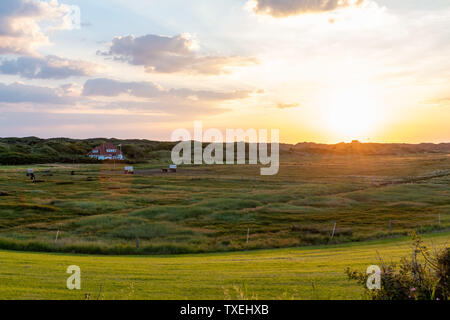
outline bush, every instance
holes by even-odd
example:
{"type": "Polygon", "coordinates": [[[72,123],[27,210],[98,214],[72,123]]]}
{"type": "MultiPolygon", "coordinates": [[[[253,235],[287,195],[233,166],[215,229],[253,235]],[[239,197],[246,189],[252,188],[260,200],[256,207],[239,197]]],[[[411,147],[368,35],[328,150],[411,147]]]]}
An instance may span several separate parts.
{"type": "Polygon", "coordinates": [[[367,280],[369,275],[365,273],[357,271],[353,271],[347,268],[346,272],[349,278],[358,282],[366,289],[366,293],[370,299],[375,300],[450,300],[450,248],[446,247],[440,250],[431,252],[423,243],[420,237],[413,233],[413,252],[410,258],[403,258],[398,265],[394,263],[386,264],[382,260],[380,264],[381,274],[381,288],[377,290],[373,290],[367,289],[367,280]]]}

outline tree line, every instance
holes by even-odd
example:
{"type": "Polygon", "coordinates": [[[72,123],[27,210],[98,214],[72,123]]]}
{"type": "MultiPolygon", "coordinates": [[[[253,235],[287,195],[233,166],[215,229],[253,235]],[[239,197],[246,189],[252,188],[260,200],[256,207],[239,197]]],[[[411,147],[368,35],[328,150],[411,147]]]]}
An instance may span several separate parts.
{"type": "Polygon", "coordinates": [[[0,165],[7,165],[39,164],[46,163],[97,163],[98,160],[89,158],[87,155],[91,150],[97,146],[107,142],[117,145],[121,144],[121,148],[124,155],[129,163],[135,163],[144,162],[155,157],[167,156],[175,144],[171,142],[162,142],[139,139],[126,139],[128,140],[102,138],[84,139],[57,138],[45,139],[34,137],[26,137],[24,138],[0,138],[0,165]]]}

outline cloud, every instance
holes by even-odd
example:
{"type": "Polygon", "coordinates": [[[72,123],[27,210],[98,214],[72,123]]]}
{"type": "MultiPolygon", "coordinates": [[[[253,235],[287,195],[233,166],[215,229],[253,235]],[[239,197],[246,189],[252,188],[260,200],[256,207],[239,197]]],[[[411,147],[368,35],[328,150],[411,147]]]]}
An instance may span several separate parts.
{"type": "Polygon", "coordinates": [[[73,29],[72,15],[75,7],[61,4],[56,0],[48,2],[36,0],[0,0],[0,54],[13,54],[36,55],[35,48],[40,45],[45,44],[49,42],[46,32],[59,29],[73,29]],[[45,24],[45,28],[41,25],[45,24]]]}
{"type": "Polygon", "coordinates": [[[81,91],[79,86],[75,83],[71,83],[67,84],[64,84],[59,87],[59,90],[60,94],[64,95],[73,96],[79,96],[81,95],[81,91]]]}
{"type": "Polygon", "coordinates": [[[99,66],[95,64],[83,61],[66,59],[51,55],[44,58],[38,57],[21,57],[17,59],[0,61],[0,73],[14,75],[19,75],[22,77],[32,79],[64,79],[73,76],[88,76],[94,74],[99,68],[99,66]]]}
{"type": "Polygon", "coordinates": [[[277,105],[277,108],[280,109],[284,109],[295,108],[300,107],[300,104],[298,103],[281,103],[277,105]]]}
{"type": "Polygon", "coordinates": [[[13,110],[30,110],[46,112],[56,111],[63,112],[72,112],[76,109],[80,112],[100,113],[105,114],[114,110],[131,114],[154,114],[175,117],[189,117],[195,115],[207,115],[223,113],[228,110],[219,102],[234,99],[243,99],[249,97],[251,91],[240,91],[220,92],[204,90],[198,91],[184,88],[167,90],[151,82],[122,82],[109,79],[92,79],[87,81],[82,88],[74,83],[64,84],[54,88],[48,87],[29,85],[18,82],[10,84],[0,83],[0,113],[13,110]],[[123,94],[124,96],[119,99],[105,99],[105,97],[117,97],[123,94]]]}
{"type": "Polygon", "coordinates": [[[442,98],[436,98],[423,101],[421,104],[428,106],[447,107],[449,107],[450,105],[450,97],[444,97],[442,98]]]}
{"type": "Polygon", "coordinates": [[[202,100],[219,101],[244,99],[249,97],[252,91],[246,90],[238,90],[230,92],[223,92],[211,91],[203,90],[199,91],[188,89],[171,89],[169,92],[170,95],[181,98],[192,98],[202,100]]]}
{"type": "Polygon", "coordinates": [[[85,82],[82,92],[82,96],[90,100],[89,105],[96,110],[119,110],[125,112],[162,115],[183,119],[195,116],[202,116],[219,114],[228,111],[227,107],[221,105],[221,102],[248,98],[253,92],[249,90],[221,91],[207,90],[195,90],[187,88],[175,88],[167,89],[158,84],[151,82],[125,82],[104,78],[90,79],[85,82]],[[120,97],[113,99],[108,98],[120,97]]]}
{"type": "Polygon", "coordinates": [[[0,102],[7,103],[26,103],[49,104],[68,104],[73,102],[73,99],[59,93],[59,90],[51,88],[37,86],[27,85],[20,83],[15,83],[7,85],[0,82],[0,102]]]}
{"type": "Polygon", "coordinates": [[[213,104],[209,104],[188,100],[173,100],[161,99],[156,101],[147,101],[143,102],[129,101],[122,101],[109,103],[99,104],[96,106],[96,110],[108,110],[108,112],[112,112],[112,110],[126,110],[133,114],[149,114],[161,116],[167,116],[171,119],[180,119],[184,120],[189,119],[194,119],[191,117],[202,116],[200,117],[220,114],[230,110],[229,109],[213,104]]]}
{"type": "Polygon", "coordinates": [[[126,94],[137,97],[144,98],[182,98],[184,99],[189,98],[193,100],[215,101],[226,100],[232,100],[248,98],[251,92],[247,90],[240,90],[228,92],[221,92],[205,90],[195,90],[183,88],[166,90],[160,85],[150,82],[122,82],[110,79],[102,78],[97,79],[91,79],[87,80],[82,91],[84,96],[99,96],[114,97],[122,94],[126,94]]]}
{"type": "Polygon", "coordinates": [[[255,13],[268,15],[279,18],[304,14],[309,13],[316,13],[333,11],[335,10],[352,6],[359,6],[363,4],[365,0],[249,0],[248,5],[255,13]]]}
{"type": "Polygon", "coordinates": [[[131,35],[114,38],[108,52],[98,52],[99,55],[110,56],[117,60],[125,61],[133,65],[141,65],[145,67],[146,72],[175,73],[175,72],[199,74],[214,75],[230,72],[227,68],[237,66],[246,66],[258,63],[255,58],[248,58],[236,56],[200,56],[193,48],[195,44],[191,37],[186,34],[169,37],[149,34],[144,36],[138,37],[131,35]]]}
{"type": "Polygon", "coordinates": [[[4,115],[8,112],[21,112],[25,111],[31,114],[39,112],[50,113],[74,113],[98,115],[121,114],[130,116],[135,115],[164,117],[168,119],[181,119],[185,120],[192,117],[219,114],[229,110],[216,104],[188,99],[175,99],[171,94],[161,95],[153,100],[135,101],[125,100],[105,101],[101,99],[96,99],[92,97],[85,97],[81,96],[76,84],[65,84],[55,88],[27,85],[20,83],[6,84],[0,83],[0,114],[4,115]]]}
{"type": "Polygon", "coordinates": [[[157,85],[151,82],[123,82],[105,78],[100,78],[96,79],[90,79],[85,82],[83,89],[83,96],[98,96],[113,97],[118,96],[122,94],[127,94],[138,97],[150,97],[161,96],[163,89],[157,85]]]}

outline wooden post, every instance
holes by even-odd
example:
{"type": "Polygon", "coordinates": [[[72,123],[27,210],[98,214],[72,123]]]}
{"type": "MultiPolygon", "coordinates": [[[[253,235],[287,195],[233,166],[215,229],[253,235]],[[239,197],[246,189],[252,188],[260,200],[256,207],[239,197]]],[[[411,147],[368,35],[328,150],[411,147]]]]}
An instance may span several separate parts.
{"type": "Polygon", "coordinates": [[[246,243],[248,246],[249,238],[249,229],[250,231],[249,227],[247,233],[246,243]]]}
{"type": "Polygon", "coordinates": [[[136,236],[136,249],[139,249],[140,247],[140,241],[138,236],[136,236]]]}
{"type": "Polygon", "coordinates": [[[99,300],[100,297],[102,292],[102,284],[100,284],[100,287],[98,295],[96,300],[99,300]]]}
{"type": "Polygon", "coordinates": [[[60,233],[59,229],[56,234],[55,240],[55,244],[57,242],[59,235],[59,231],[60,233]]]}
{"type": "Polygon", "coordinates": [[[441,216],[439,212],[438,217],[438,223],[440,227],[441,224],[441,216]]]}
{"type": "Polygon", "coordinates": [[[336,226],[337,223],[335,221],[332,232],[331,240],[334,238],[336,226]]]}
{"type": "Polygon", "coordinates": [[[392,231],[392,221],[390,218],[389,223],[389,233],[393,232],[392,231]]]}

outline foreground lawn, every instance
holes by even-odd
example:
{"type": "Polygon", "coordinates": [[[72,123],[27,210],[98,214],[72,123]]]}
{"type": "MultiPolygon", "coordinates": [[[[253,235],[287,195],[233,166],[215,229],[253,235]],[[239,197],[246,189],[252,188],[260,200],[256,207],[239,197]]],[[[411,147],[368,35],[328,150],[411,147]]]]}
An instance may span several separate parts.
{"type": "MultiPolygon", "coordinates": [[[[360,287],[347,280],[344,270],[348,266],[362,270],[373,264],[378,264],[378,254],[385,260],[396,260],[410,253],[410,242],[408,238],[397,238],[354,244],[349,244],[315,247],[191,255],[139,257],[135,256],[98,256],[0,251],[0,299],[84,299],[86,293],[90,294],[91,299],[96,299],[101,288],[100,299],[233,299],[241,297],[264,299],[361,299],[363,291],[360,287]],[[66,268],[70,265],[78,265],[81,269],[82,289],[72,291],[66,290],[66,268]]],[[[450,241],[450,231],[424,236],[425,242],[431,246],[442,246],[450,241]]]]}

